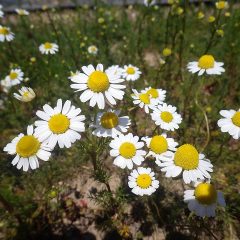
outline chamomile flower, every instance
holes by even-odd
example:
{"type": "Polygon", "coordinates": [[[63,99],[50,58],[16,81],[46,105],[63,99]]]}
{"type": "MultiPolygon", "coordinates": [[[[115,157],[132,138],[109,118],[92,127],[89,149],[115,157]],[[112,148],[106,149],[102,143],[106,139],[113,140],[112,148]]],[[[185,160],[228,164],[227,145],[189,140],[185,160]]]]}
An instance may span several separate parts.
{"type": "Polygon", "coordinates": [[[221,129],[222,132],[227,132],[236,140],[240,138],[240,108],[238,111],[232,110],[221,110],[219,114],[225,118],[220,119],[217,124],[221,129]]]}
{"type": "Polygon", "coordinates": [[[128,186],[133,190],[131,190],[134,194],[142,196],[145,195],[150,195],[156,191],[156,190],[159,186],[159,182],[155,177],[155,173],[149,168],[138,167],[138,168],[133,170],[128,178],[128,186]]]}
{"type": "Polygon", "coordinates": [[[165,134],[157,135],[153,136],[152,138],[148,137],[144,137],[143,140],[144,141],[145,141],[147,146],[149,149],[149,151],[146,157],[149,156],[153,156],[156,160],[156,164],[158,165],[160,164],[162,159],[164,160],[169,158],[173,158],[174,152],[176,151],[176,147],[178,144],[179,143],[175,142],[173,138],[168,138],[166,134],[164,133],[165,134]]]}
{"type": "Polygon", "coordinates": [[[73,106],[68,99],[63,105],[62,99],[58,99],[57,104],[55,108],[53,108],[46,103],[43,107],[43,111],[37,111],[36,114],[41,120],[36,121],[35,124],[36,125],[35,134],[41,141],[45,141],[49,147],[54,148],[58,142],[60,148],[66,147],[67,148],[71,147],[72,143],[81,138],[80,132],[85,132],[85,127],[83,122],[85,119],[85,115],[78,115],[81,113],[81,109],[73,106]]]}
{"type": "Polygon", "coordinates": [[[221,10],[224,9],[228,8],[229,6],[227,1],[219,1],[215,3],[217,9],[221,10]]]}
{"type": "Polygon", "coordinates": [[[88,53],[92,55],[96,55],[98,52],[98,48],[94,45],[92,45],[88,47],[88,53]]]}
{"type": "Polygon", "coordinates": [[[139,93],[136,89],[132,89],[133,93],[131,96],[133,99],[133,103],[141,108],[143,108],[146,113],[149,113],[149,109],[154,109],[156,104],[156,100],[155,99],[151,97],[151,95],[146,92],[148,91],[143,90],[140,92],[139,93]]]}
{"type": "Polygon", "coordinates": [[[130,64],[131,65],[126,65],[123,67],[122,76],[122,77],[128,81],[135,81],[140,78],[141,72],[139,69],[139,68],[136,67],[130,64]]]}
{"type": "Polygon", "coordinates": [[[98,104],[99,109],[104,109],[106,99],[111,105],[116,105],[116,99],[121,100],[123,99],[124,92],[125,91],[121,90],[127,87],[121,84],[124,80],[119,77],[118,75],[114,75],[112,72],[108,71],[109,72],[104,72],[102,64],[97,64],[96,70],[92,65],[84,66],[82,68],[83,73],[78,73],[72,80],[75,84],[71,84],[71,88],[76,89],[76,91],[83,91],[80,96],[80,101],[85,102],[90,101],[89,106],[93,107],[98,104]]]}
{"type": "Polygon", "coordinates": [[[155,121],[155,124],[159,126],[161,127],[159,128],[169,131],[174,131],[174,130],[179,128],[179,124],[182,122],[182,118],[181,115],[176,112],[176,107],[172,106],[173,105],[168,105],[165,103],[162,104],[164,105],[158,105],[157,107],[153,109],[153,113],[151,115],[153,121],[155,121]]]}
{"type": "Polygon", "coordinates": [[[0,84],[3,91],[3,92],[8,93],[10,89],[12,86],[9,80],[6,80],[6,78],[2,80],[1,80],[0,84]]]}
{"type": "Polygon", "coordinates": [[[210,183],[206,182],[199,182],[194,190],[186,190],[184,193],[184,202],[188,203],[188,206],[189,210],[195,212],[196,215],[202,217],[206,217],[204,216],[210,217],[214,217],[215,215],[215,210],[218,204],[221,206],[225,207],[226,205],[223,193],[219,191],[216,190],[215,186],[210,183]]]}
{"type": "Polygon", "coordinates": [[[15,68],[17,69],[12,69],[9,74],[10,75],[6,76],[6,81],[8,81],[11,86],[14,86],[20,84],[23,80],[23,78],[24,74],[20,68],[15,68]]]}
{"type": "Polygon", "coordinates": [[[4,42],[5,41],[9,42],[13,40],[14,38],[14,33],[12,33],[9,27],[5,27],[1,25],[0,26],[0,42],[4,42]]]}
{"type": "Polygon", "coordinates": [[[7,144],[4,149],[4,151],[11,155],[16,155],[12,161],[12,165],[15,166],[16,164],[17,169],[19,169],[23,168],[23,171],[28,171],[29,168],[34,169],[38,168],[39,167],[39,163],[38,159],[40,159],[44,161],[48,161],[50,157],[51,153],[51,148],[50,148],[43,143],[38,139],[34,133],[34,130],[32,125],[31,125],[27,127],[27,135],[22,134],[22,133],[13,139],[11,143],[7,144]]]}
{"type": "Polygon", "coordinates": [[[214,171],[212,170],[213,166],[208,159],[206,159],[204,154],[199,154],[197,150],[193,145],[189,144],[185,144],[179,147],[178,147],[175,153],[172,158],[169,158],[161,159],[162,162],[158,164],[160,167],[162,172],[166,172],[166,177],[176,177],[182,174],[183,179],[186,184],[188,184],[192,182],[196,182],[199,180],[210,179],[211,177],[209,173],[210,172],[214,171]]]}
{"type": "Polygon", "coordinates": [[[112,149],[110,151],[110,155],[117,158],[114,159],[114,160],[113,164],[123,169],[127,167],[128,169],[132,169],[133,167],[133,163],[137,165],[139,165],[144,161],[144,157],[147,153],[143,150],[140,150],[143,148],[144,144],[143,142],[139,141],[139,137],[138,136],[134,136],[132,135],[134,134],[130,133],[126,135],[121,134],[113,139],[110,143],[109,145],[112,149]]]}
{"type": "Polygon", "coordinates": [[[157,89],[150,87],[146,88],[145,89],[146,93],[150,95],[150,98],[157,100],[155,102],[155,104],[162,104],[164,101],[166,97],[166,90],[161,89],[157,89]]]}
{"type": "Polygon", "coordinates": [[[95,124],[91,125],[96,129],[93,131],[93,135],[95,135],[99,137],[111,137],[113,138],[122,133],[128,132],[127,131],[131,122],[128,116],[125,116],[119,117],[120,111],[110,110],[109,111],[98,113],[97,115],[95,124]]]}
{"type": "Polygon", "coordinates": [[[106,69],[106,71],[107,73],[115,75],[119,77],[120,78],[122,74],[123,69],[118,65],[113,65],[109,67],[106,69]]]}
{"type": "Polygon", "coordinates": [[[222,66],[225,64],[221,62],[216,62],[213,56],[211,55],[204,55],[200,57],[198,61],[189,62],[187,66],[187,68],[189,71],[189,72],[193,73],[193,74],[198,72],[198,76],[203,75],[206,71],[206,74],[211,75],[221,75],[225,70],[222,66]]]}
{"type": "Polygon", "coordinates": [[[52,54],[52,55],[57,53],[59,50],[59,46],[57,44],[48,42],[46,42],[42,44],[39,46],[39,50],[42,54],[49,55],[47,54],[52,54]]]}
{"type": "Polygon", "coordinates": [[[29,15],[29,12],[27,10],[23,9],[15,9],[16,13],[21,16],[25,16],[29,15]]]}
{"type": "Polygon", "coordinates": [[[32,101],[35,97],[36,95],[32,88],[22,87],[19,91],[20,95],[16,93],[13,94],[15,98],[23,102],[28,102],[32,101]]]}

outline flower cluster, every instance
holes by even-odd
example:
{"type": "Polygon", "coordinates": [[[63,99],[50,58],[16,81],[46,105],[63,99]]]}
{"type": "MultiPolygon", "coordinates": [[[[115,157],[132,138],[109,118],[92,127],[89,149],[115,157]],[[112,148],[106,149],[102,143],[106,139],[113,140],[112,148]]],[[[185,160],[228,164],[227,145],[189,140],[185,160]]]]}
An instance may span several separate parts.
{"type": "MultiPolygon", "coordinates": [[[[82,103],[87,103],[91,108],[98,107],[99,111],[93,116],[91,122],[85,125],[86,116],[81,114],[81,108],[74,106],[70,100],[58,99],[54,108],[48,104],[43,105],[42,109],[36,112],[37,119],[33,125],[27,126],[27,134],[21,133],[5,146],[4,151],[14,156],[11,164],[24,171],[40,168],[39,160],[48,161],[55,148],[69,148],[77,141],[81,139],[86,127],[92,130],[92,135],[101,138],[109,138],[109,153],[113,160],[113,164],[119,168],[128,170],[128,185],[133,193],[140,196],[153,194],[159,187],[158,175],[162,172],[168,178],[181,178],[185,184],[191,184],[195,187],[184,192],[184,201],[188,203],[188,208],[199,216],[214,216],[217,203],[225,207],[225,201],[222,193],[217,191],[210,181],[213,168],[211,161],[193,144],[187,143],[179,145],[178,141],[172,137],[171,133],[178,129],[183,120],[176,107],[166,102],[167,94],[166,90],[149,86],[139,90],[132,88],[132,84],[140,78],[142,74],[139,68],[131,64],[122,66],[114,65],[105,69],[101,63],[96,66],[91,65],[83,66],[69,77],[71,82],[70,87],[79,94],[79,98],[82,103]],[[131,97],[132,104],[144,110],[156,125],[154,131],[148,136],[138,136],[130,131],[132,121],[129,116],[122,114],[121,109],[113,109],[124,97],[126,88],[132,91],[131,97]],[[148,165],[147,158],[153,158],[159,173],[155,173],[148,165]]],[[[212,55],[207,54],[200,57],[197,61],[189,62],[187,66],[188,71],[199,76],[205,75],[221,75],[225,70],[222,62],[217,62],[212,55]]],[[[232,110],[223,110],[219,112],[224,118],[219,120],[218,124],[222,132],[228,132],[235,139],[240,139],[240,108],[238,111],[232,110]]],[[[2,89],[7,93],[10,88],[23,82],[25,73],[19,68],[14,68],[1,82],[2,89]]],[[[44,55],[55,55],[59,50],[59,45],[53,42],[45,42],[38,47],[40,53],[44,55]]],[[[35,98],[35,93],[31,88],[22,87],[18,93],[14,93],[15,98],[24,102],[28,102],[35,98]]],[[[0,25],[0,42],[10,42],[15,38],[10,28],[0,25]]],[[[98,55],[98,49],[94,44],[87,48],[89,54],[93,56],[98,55]]],[[[218,1],[215,7],[220,10],[228,7],[226,1],[218,1]]],[[[166,47],[161,54],[165,57],[171,57],[172,53],[171,48],[166,47]]],[[[20,16],[26,16],[30,13],[23,9],[15,9],[20,16]]],[[[149,0],[143,2],[148,8],[157,2],[149,0]]],[[[0,18],[4,15],[0,4],[0,18]]],[[[204,18],[203,14],[199,11],[198,18],[204,18]]],[[[183,13],[183,9],[178,9],[179,15],[183,13]]],[[[213,18],[208,21],[214,22],[213,18]]],[[[168,3],[173,4],[174,0],[168,3]]]]}
{"type": "Polygon", "coordinates": [[[11,155],[16,155],[12,161],[12,165],[17,165],[18,170],[19,169],[23,168],[24,171],[28,171],[30,169],[28,168],[35,169],[39,167],[39,163],[38,159],[45,161],[49,160],[52,151],[58,143],[60,148],[64,147],[69,148],[73,143],[81,138],[80,133],[85,130],[85,126],[83,122],[85,119],[85,115],[80,115],[82,109],[74,107],[69,100],[63,104],[62,99],[59,99],[56,106],[53,108],[47,104],[43,105],[43,110],[36,111],[36,115],[41,119],[34,122],[35,127],[31,125],[27,127],[27,134],[20,133],[18,136],[13,139],[11,143],[7,144],[4,150],[11,155]]]}
{"type": "MultiPolygon", "coordinates": [[[[153,132],[151,136],[140,137],[127,132],[130,130],[131,121],[129,116],[122,116],[121,111],[112,109],[112,106],[117,104],[116,100],[122,100],[124,95],[124,90],[128,81],[134,81],[139,78],[141,73],[138,68],[131,65],[125,66],[121,68],[115,65],[110,67],[105,70],[102,64],[98,64],[95,69],[94,65],[83,66],[82,71],[78,71],[69,78],[74,84],[69,85],[78,92],[81,91],[80,100],[84,103],[88,101],[91,107],[98,106],[102,111],[96,114],[89,126],[93,129],[92,134],[98,137],[107,137],[112,139],[109,145],[110,149],[110,155],[114,158],[113,164],[123,169],[126,168],[131,170],[128,180],[128,184],[133,193],[141,196],[146,195],[151,195],[159,186],[159,181],[152,169],[146,166],[146,159],[150,157],[154,157],[157,168],[169,178],[182,177],[185,184],[194,184],[199,183],[195,190],[188,190],[185,192],[184,199],[188,203],[189,209],[194,211],[198,216],[213,216],[215,211],[216,203],[223,203],[224,199],[221,194],[217,194],[216,190],[210,182],[211,177],[210,174],[213,170],[213,166],[203,153],[199,153],[195,146],[187,143],[180,146],[174,139],[168,136],[170,132],[178,129],[183,119],[175,107],[166,103],[166,91],[162,89],[157,89],[149,87],[139,91],[133,89],[133,104],[137,105],[142,108],[149,114],[156,125],[157,133],[153,132]],[[129,77],[135,74],[139,76],[130,79],[129,77]]],[[[27,135],[21,134],[16,137],[3,150],[15,156],[12,162],[18,169],[22,168],[25,172],[30,168],[35,169],[39,167],[38,159],[46,161],[50,158],[51,153],[57,144],[60,148],[70,148],[72,144],[81,138],[81,132],[85,132],[84,115],[80,115],[82,109],[75,107],[68,99],[65,103],[59,98],[55,107],[45,104],[42,110],[37,111],[36,114],[40,119],[34,122],[35,127],[29,126],[27,130],[27,135]]],[[[21,93],[22,97],[27,89],[23,89],[21,93]]],[[[20,81],[20,76],[16,81],[20,81]]]]}

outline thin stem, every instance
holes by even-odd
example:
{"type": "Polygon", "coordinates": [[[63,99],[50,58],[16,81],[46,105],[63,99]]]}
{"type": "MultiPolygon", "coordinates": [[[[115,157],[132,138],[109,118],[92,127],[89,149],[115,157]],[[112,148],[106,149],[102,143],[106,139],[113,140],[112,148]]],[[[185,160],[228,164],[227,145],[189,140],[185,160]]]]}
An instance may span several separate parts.
{"type": "Polygon", "coordinates": [[[203,219],[202,222],[205,228],[210,235],[216,240],[218,240],[218,237],[214,235],[210,229],[207,224],[206,225],[203,219]]]}
{"type": "Polygon", "coordinates": [[[18,62],[17,58],[13,49],[11,42],[8,42],[8,45],[12,56],[16,63],[18,62]]]}
{"type": "Polygon", "coordinates": [[[219,22],[221,13],[221,10],[219,10],[216,21],[216,25],[214,26],[217,26],[213,28],[208,44],[206,47],[204,54],[206,54],[209,50],[211,47],[213,43],[213,41],[216,31],[218,27],[219,22]]]}
{"type": "Polygon", "coordinates": [[[141,46],[140,42],[141,44],[141,39],[143,28],[143,24],[147,15],[148,11],[147,10],[149,9],[145,9],[144,13],[143,14],[143,15],[139,21],[138,30],[137,46],[137,52],[140,59],[144,59],[142,57],[142,50],[141,46]]]}
{"type": "Polygon", "coordinates": [[[209,122],[206,112],[203,107],[202,108],[198,101],[198,99],[195,99],[195,102],[197,106],[202,112],[203,113],[206,125],[207,133],[207,137],[203,146],[201,150],[201,152],[204,151],[204,150],[207,146],[210,140],[210,133],[209,126],[209,122]]]}
{"type": "MultiPolygon", "coordinates": [[[[51,14],[50,16],[48,9],[46,12],[50,23],[56,36],[58,47],[60,44],[60,40],[59,35],[54,23],[53,19],[51,18],[51,14]]],[[[59,48],[59,52],[61,52],[61,48],[59,48]]]]}
{"type": "Polygon", "coordinates": [[[203,79],[200,79],[200,84],[196,92],[195,98],[195,102],[196,106],[200,109],[203,114],[205,120],[207,132],[207,135],[206,140],[201,150],[201,152],[206,148],[210,140],[210,135],[209,122],[206,112],[202,106],[200,104],[198,100],[198,96],[199,92],[202,88],[203,83],[203,79]]]}
{"type": "Polygon", "coordinates": [[[182,29],[180,42],[179,55],[179,70],[181,81],[183,81],[183,73],[182,69],[183,61],[183,56],[184,42],[185,38],[184,40],[185,33],[186,23],[186,15],[187,1],[184,1],[184,9],[182,21],[182,29]]]}
{"type": "Polygon", "coordinates": [[[170,19],[171,7],[168,12],[166,24],[165,40],[165,45],[166,47],[168,43],[169,29],[169,21],[170,19]]]}

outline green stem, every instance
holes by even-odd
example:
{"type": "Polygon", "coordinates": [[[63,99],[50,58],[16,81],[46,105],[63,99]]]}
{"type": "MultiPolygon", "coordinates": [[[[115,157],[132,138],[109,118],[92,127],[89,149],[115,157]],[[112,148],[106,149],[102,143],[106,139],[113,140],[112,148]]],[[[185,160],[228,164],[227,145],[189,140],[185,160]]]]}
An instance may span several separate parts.
{"type": "Polygon", "coordinates": [[[219,10],[216,21],[216,23],[215,28],[214,26],[211,34],[210,39],[207,46],[206,47],[204,54],[208,53],[208,52],[211,47],[213,43],[213,41],[217,28],[218,30],[219,19],[220,21],[221,10],[219,10]]]}
{"type": "Polygon", "coordinates": [[[198,108],[199,108],[202,113],[203,114],[206,125],[207,133],[206,139],[204,144],[201,150],[201,152],[204,151],[204,150],[207,146],[210,140],[210,135],[209,122],[206,112],[202,106],[200,104],[198,100],[198,95],[201,89],[202,89],[203,83],[203,79],[200,79],[200,85],[197,90],[196,92],[195,99],[195,103],[198,108]]]}

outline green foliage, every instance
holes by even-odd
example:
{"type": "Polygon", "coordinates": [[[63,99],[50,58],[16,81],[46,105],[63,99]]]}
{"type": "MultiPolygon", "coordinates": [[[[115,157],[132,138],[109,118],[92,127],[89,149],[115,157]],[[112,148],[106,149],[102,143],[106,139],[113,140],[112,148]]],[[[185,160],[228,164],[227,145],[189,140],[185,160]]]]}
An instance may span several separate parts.
{"type": "MultiPolygon", "coordinates": [[[[38,170],[26,173],[17,170],[11,164],[12,157],[0,152],[0,228],[8,239],[26,239],[30,237],[40,239],[48,234],[53,237],[59,230],[63,231],[66,218],[72,223],[77,219],[85,218],[88,213],[83,206],[79,206],[76,199],[68,196],[77,193],[77,187],[72,183],[80,176],[86,179],[93,178],[100,187],[91,192],[89,197],[100,206],[97,213],[103,216],[104,230],[108,231],[113,230],[124,239],[132,238],[126,225],[132,224],[136,230],[135,238],[142,239],[142,235],[153,234],[145,231],[150,221],[152,227],[161,226],[169,237],[194,237],[199,239],[206,235],[215,238],[222,237],[226,239],[233,237],[232,226],[239,224],[240,207],[239,186],[240,182],[239,151],[239,142],[231,140],[226,134],[220,132],[216,124],[221,109],[238,109],[240,100],[240,71],[238,67],[240,60],[240,8],[230,7],[231,17],[225,17],[222,11],[218,22],[209,24],[206,18],[199,20],[196,13],[201,10],[207,15],[218,14],[215,9],[202,4],[198,6],[185,4],[181,5],[185,13],[178,15],[171,6],[146,8],[138,5],[126,8],[99,4],[97,8],[91,9],[84,7],[79,7],[74,10],[49,9],[32,13],[29,18],[8,14],[1,24],[10,26],[16,37],[11,44],[0,43],[0,77],[3,79],[13,67],[19,66],[30,80],[24,84],[30,86],[38,95],[31,103],[22,103],[12,97],[18,86],[12,88],[8,94],[1,92],[1,98],[4,102],[0,112],[1,149],[19,133],[25,131],[27,125],[32,124],[36,119],[35,112],[46,103],[54,104],[58,98],[71,99],[74,105],[82,109],[89,123],[98,110],[80,102],[78,93],[73,93],[68,77],[84,65],[102,63],[105,67],[115,64],[122,65],[131,63],[139,67],[143,73],[142,77],[127,88],[123,101],[117,107],[126,115],[130,115],[132,122],[132,131],[140,136],[151,134],[155,127],[149,117],[132,104],[131,88],[142,89],[147,86],[162,88],[167,90],[167,98],[172,105],[176,105],[184,120],[179,130],[171,135],[179,140],[179,144],[192,143],[200,149],[205,146],[207,131],[203,115],[194,101],[195,95],[201,81],[203,85],[198,94],[200,103],[208,118],[210,139],[204,151],[214,165],[213,181],[226,194],[227,205],[226,212],[220,211],[217,219],[204,220],[190,215],[179,196],[171,188],[171,184],[160,176],[161,187],[150,200],[133,196],[127,187],[127,173],[110,166],[108,146],[110,139],[100,139],[91,135],[91,129],[87,128],[81,141],[75,143],[71,149],[55,151],[48,163],[43,163],[38,170]],[[207,49],[218,61],[224,61],[226,71],[225,75],[197,78],[188,73],[185,66],[190,61],[198,59],[207,49]],[[56,42],[60,47],[60,52],[53,56],[42,56],[38,50],[39,45],[45,41],[56,42]],[[87,52],[88,46],[94,44],[99,48],[99,53],[94,57],[87,52]],[[113,171],[120,176],[119,186],[112,189],[110,182],[114,180],[113,171]],[[172,49],[172,55],[164,58],[162,51],[166,46],[172,49]],[[137,217],[129,210],[129,205],[137,206],[138,212],[137,217]],[[216,33],[216,29],[224,29],[224,36],[220,37],[216,33]]],[[[151,165],[150,159],[145,165],[151,165]]],[[[161,172],[155,166],[155,172],[161,172]]]]}

